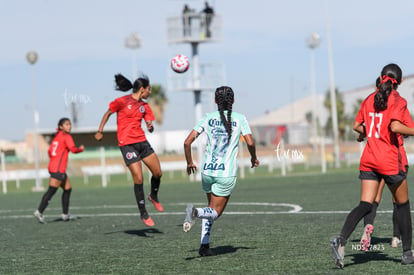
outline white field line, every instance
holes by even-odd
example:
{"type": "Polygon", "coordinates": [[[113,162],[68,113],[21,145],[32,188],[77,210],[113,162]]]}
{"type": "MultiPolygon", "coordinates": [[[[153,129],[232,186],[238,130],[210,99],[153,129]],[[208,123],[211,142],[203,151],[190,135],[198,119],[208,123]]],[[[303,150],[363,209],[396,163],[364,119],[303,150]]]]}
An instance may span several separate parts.
{"type": "MultiPolygon", "coordinates": [[[[282,211],[225,211],[222,215],[266,215],[289,214],[348,214],[351,210],[345,211],[301,211],[304,209],[299,205],[295,204],[283,203],[248,202],[234,202],[228,204],[229,206],[233,205],[248,206],[266,206],[283,207],[289,209],[282,211]]],[[[34,212],[34,209],[18,209],[14,210],[0,210],[0,219],[34,218],[32,214],[24,214],[20,215],[16,213],[34,212]]],[[[89,206],[83,207],[71,206],[70,209],[75,210],[102,209],[137,209],[137,205],[101,205],[99,206],[89,206]]],[[[134,213],[98,213],[90,214],[86,213],[78,214],[79,217],[102,217],[125,216],[138,216],[138,211],[134,213]]],[[[179,212],[158,212],[152,211],[151,216],[176,215],[184,215],[186,210],[179,212]]],[[[61,208],[54,207],[56,208],[48,208],[47,211],[60,211],[61,208]]],[[[392,210],[384,210],[382,211],[377,211],[377,213],[392,213],[392,210]]],[[[173,203],[165,205],[179,205],[184,206],[188,203],[173,203]]],[[[197,206],[205,206],[205,203],[193,203],[197,206]]],[[[53,214],[45,216],[52,217],[60,217],[60,215],[53,214]]]]}

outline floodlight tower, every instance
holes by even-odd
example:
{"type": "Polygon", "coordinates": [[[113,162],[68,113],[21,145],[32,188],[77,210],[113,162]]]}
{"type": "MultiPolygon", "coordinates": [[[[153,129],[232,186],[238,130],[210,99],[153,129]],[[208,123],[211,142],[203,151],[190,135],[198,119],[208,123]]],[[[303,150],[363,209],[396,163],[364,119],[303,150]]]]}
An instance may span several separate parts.
{"type": "Polygon", "coordinates": [[[131,49],[132,51],[132,77],[134,82],[138,75],[136,60],[136,49],[140,48],[142,40],[139,34],[135,32],[133,33],[131,33],[125,40],[125,47],[131,49]]]}
{"type": "Polygon", "coordinates": [[[38,59],[38,53],[34,51],[30,51],[26,54],[26,58],[29,64],[32,65],[32,104],[34,119],[34,132],[33,136],[34,146],[34,152],[35,174],[35,186],[31,189],[34,191],[44,191],[40,177],[39,172],[39,151],[38,136],[39,114],[37,110],[36,103],[35,79],[35,74],[34,65],[38,59]]]}
{"type": "MultiPolygon", "coordinates": [[[[181,44],[186,43],[191,45],[192,56],[190,60],[190,70],[182,74],[173,73],[170,69],[169,84],[169,90],[176,91],[193,91],[194,95],[195,116],[195,120],[198,121],[202,118],[202,112],[201,95],[202,91],[214,91],[217,85],[224,85],[224,73],[216,75],[209,73],[209,71],[216,73],[222,71],[215,65],[211,65],[203,68],[203,73],[200,75],[200,67],[198,46],[202,43],[216,42],[221,40],[222,36],[222,21],[220,16],[215,14],[196,13],[191,11],[177,16],[171,16],[167,18],[167,38],[169,44],[181,44]]],[[[197,162],[201,164],[203,154],[202,147],[199,143],[197,149],[198,157],[197,162]]]]}
{"type": "Polygon", "coordinates": [[[306,42],[307,46],[311,51],[310,52],[311,77],[311,82],[312,104],[312,136],[313,152],[315,156],[317,153],[317,139],[318,135],[317,130],[317,122],[318,118],[316,114],[316,104],[317,106],[316,100],[316,96],[315,73],[315,66],[314,49],[316,49],[320,44],[320,38],[319,34],[314,32],[309,37],[306,42]]]}

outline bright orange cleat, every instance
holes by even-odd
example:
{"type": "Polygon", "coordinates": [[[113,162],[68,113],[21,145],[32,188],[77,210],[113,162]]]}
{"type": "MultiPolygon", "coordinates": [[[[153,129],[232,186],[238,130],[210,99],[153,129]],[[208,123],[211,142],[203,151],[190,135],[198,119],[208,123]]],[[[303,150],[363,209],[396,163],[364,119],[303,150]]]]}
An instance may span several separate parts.
{"type": "Polygon", "coordinates": [[[161,204],[153,199],[152,198],[150,194],[149,193],[148,198],[153,204],[157,211],[162,212],[163,212],[163,208],[161,204]]]}
{"type": "Polygon", "coordinates": [[[155,225],[155,224],[150,216],[146,217],[148,218],[141,217],[142,220],[146,226],[151,227],[155,225]]]}

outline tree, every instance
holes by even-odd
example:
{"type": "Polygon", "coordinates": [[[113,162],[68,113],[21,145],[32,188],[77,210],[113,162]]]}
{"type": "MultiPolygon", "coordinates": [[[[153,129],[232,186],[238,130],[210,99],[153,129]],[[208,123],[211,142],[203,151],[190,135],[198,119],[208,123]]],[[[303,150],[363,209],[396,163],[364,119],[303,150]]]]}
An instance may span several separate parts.
{"type": "Polygon", "coordinates": [[[359,98],[353,103],[352,112],[346,119],[347,121],[348,129],[349,129],[345,137],[348,140],[355,141],[355,138],[357,134],[352,129],[355,119],[360,109],[362,103],[364,99],[363,98],[359,98]]]}
{"type": "Polygon", "coordinates": [[[161,85],[157,84],[153,84],[151,87],[151,94],[148,98],[148,103],[151,107],[152,110],[154,114],[155,120],[157,124],[162,125],[163,121],[164,111],[165,106],[168,101],[164,88],[161,85]]]}
{"type": "MultiPolygon", "coordinates": [[[[345,104],[342,95],[338,89],[336,87],[335,91],[336,97],[336,107],[337,111],[338,125],[339,136],[342,140],[343,139],[346,132],[346,128],[348,124],[349,120],[349,118],[345,115],[344,110],[345,112],[345,104]]],[[[329,115],[326,126],[325,127],[326,133],[332,134],[333,136],[332,123],[331,102],[330,95],[330,91],[328,88],[324,101],[324,106],[328,109],[329,113],[329,115]]]]}

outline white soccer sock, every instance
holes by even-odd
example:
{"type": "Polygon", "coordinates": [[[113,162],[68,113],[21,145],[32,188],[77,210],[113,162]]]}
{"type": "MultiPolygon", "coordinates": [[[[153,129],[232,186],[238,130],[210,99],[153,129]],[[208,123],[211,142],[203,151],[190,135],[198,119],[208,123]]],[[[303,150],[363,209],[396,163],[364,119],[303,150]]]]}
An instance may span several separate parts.
{"type": "Polygon", "coordinates": [[[209,219],[203,218],[202,221],[201,242],[201,244],[208,244],[210,241],[211,230],[213,225],[214,221],[209,219]]]}
{"type": "Polygon", "coordinates": [[[197,212],[197,217],[199,218],[213,220],[213,221],[217,219],[218,217],[218,213],[213,208],[209,207],[204,207],[206,208],[196,208],[197,212]]]}

